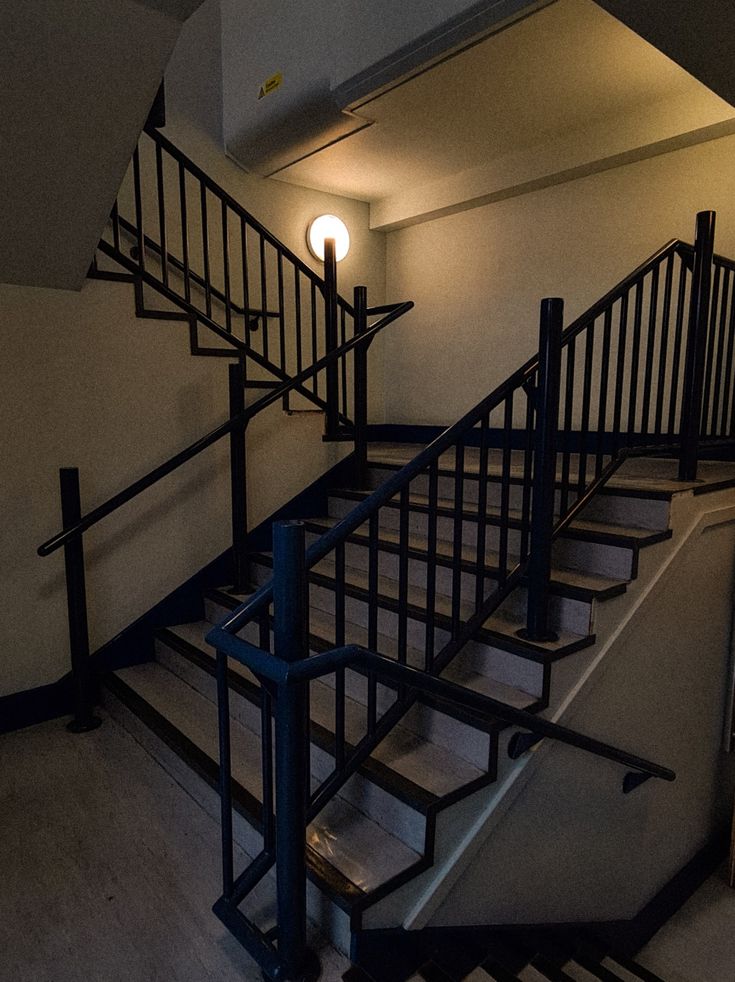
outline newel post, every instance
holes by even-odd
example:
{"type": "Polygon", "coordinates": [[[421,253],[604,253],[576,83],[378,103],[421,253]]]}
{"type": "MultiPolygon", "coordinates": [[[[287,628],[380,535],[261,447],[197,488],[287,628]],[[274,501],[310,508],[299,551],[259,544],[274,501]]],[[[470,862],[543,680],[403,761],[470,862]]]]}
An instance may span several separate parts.
{"type": "MultiPolygon", "coordinates": [[[[336,247],[335,239],[327,238],[324,242],[324,291],[325,313],[325,340],[326,354],[333,352],[338,346],[337,276],[336,247]]],[[[338,428],[339,400],[339,368],[336,360],[326,367],[326,399],[327,403],[326,432],[328,436],[334,436],[338,428]]]]}
{"type": "Polygon", "coordinates": [[[678,476],[681,481],[696,481],[704,379],[705,360],[710,309],[711,277],[714,249],[715,211],[702,211],[697,217],[685,363],[680,429],[681,445],[678,476]]]}
{"type": "MultiPolygon", "coordinates": [[[[367,344],[360,344],[354,350],[354,433],[355,455],[355,475],[358,488],[363,488],[366,482],[367,470],[367,344]]],[[[354,290],[354,328],[356,336],[361,336],[367,329],[367,287],[357,286],[354,290]]]]}
{"type": "MultiPolygon", "coordinates": [[[[246,542],[247,530],[246,446],[246,424],[234,424],[230,434],[231,510],[233,572],[233,584],[235,592],[245,592],[248,585],[248,562],[246,542]]],[[[237,362],[229,365],[229,415],[231,419],[244,413],[245,409],[245,372],[243,362],[237,362]]]]}
{"type": "MultiPolygon", "coordinates": [[[[276,728],[276,860],[278,952],[285,980],[306,980],[319,977],[318,961],[306,945],[306,816],[309,793],[309,753],[310,743],[308,683],[281,682],[277,687],[275,724],[276,728]]],[[[274,655],[285,662],[294,662],[308,657],[308,595],[305,559],[305,532],[302,522],[282,521],[273,525],[274,655]]]]}
{"type": "MultiPolygon", "coordinates": [[[[85,567],[82,535],[78,534],[64,544],[68,621],[73,688],[74,719],[66,726],[71,732],[78,733],[91,731],[101,725],[101,721],[93,712],[96,694],[96,686],[91,667],[86,594],[85,567]]],[[[81,519],[80,479],[78,467],[60,468],[60,491],[63,529],[67,529],[76,525],[81,519]]]]}
{"type": "Polygon", "coordinates": [[[531,522],[530,553],[528,568],[528,598],[526,629],[520,633],[525,638],[536,641],[555,640],[556,636],[549,628],[549,596],[556,479],[556,455],[561,367],[561,340],[563,324],[563,300],[559,298],[545,298],[541,303],[539,338],[538,384],[536,392],[536,418],[531,522]]]}

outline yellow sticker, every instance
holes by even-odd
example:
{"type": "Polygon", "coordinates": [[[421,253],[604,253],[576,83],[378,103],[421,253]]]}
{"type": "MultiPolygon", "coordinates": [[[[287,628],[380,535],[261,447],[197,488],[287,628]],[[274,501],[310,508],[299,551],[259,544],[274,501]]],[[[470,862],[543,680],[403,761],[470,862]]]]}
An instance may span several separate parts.
{"type": "Polygon", "coordinates": [[[283,83],[283,77],[281,73],[277,72],[264,81],[261,85],[259,90],[258,99],[260,99],[274,91],[283,83]]]}

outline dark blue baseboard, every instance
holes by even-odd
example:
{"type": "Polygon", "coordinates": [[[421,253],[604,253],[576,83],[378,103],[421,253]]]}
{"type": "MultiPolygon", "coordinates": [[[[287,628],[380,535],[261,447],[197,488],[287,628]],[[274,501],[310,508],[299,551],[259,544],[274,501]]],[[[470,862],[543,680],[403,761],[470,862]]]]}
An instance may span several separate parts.
{"type": "MultiPolygon", "coordinates": [[[[204,594],[207,589],[232,583],[233,574],[231,551],[227,550],[196,573],[91,655],[98,675],[151,660],[154,656],[155,635],[156,629],[204,619],[204,594]]],[[[0,698],[0,733],[9,732],[72,713],[73,694],[71,674],[55,682],[0,698]]],[[[270,550],[273,521],[313,517],[326,513],[328,492],[330,488],[349,481],[353,462],[351,454],[285,504],[247,535],[248,548],[255,552],[270,550]]]]}

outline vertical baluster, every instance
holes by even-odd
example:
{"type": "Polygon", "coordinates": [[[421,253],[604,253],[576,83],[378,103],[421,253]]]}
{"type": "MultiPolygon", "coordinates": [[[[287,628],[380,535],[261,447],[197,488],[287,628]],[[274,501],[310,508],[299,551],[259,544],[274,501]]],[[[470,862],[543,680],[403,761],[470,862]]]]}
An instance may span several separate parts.
{"type": "Polygon", "coordinates": [[[487,558],[488,469],[489,443],[489,415],[484,415],[481,420],[480,427],[480,443],[478,467],[478,493],[477,516],[476,556],[475,569],[475,611],[479,610],[484,601],[485,593],[485,573],[487,558]]]}
{"type": "Polygon", "coordinates": [[[181,234],[182,254],[184,285],[184,294],[186,302],[190,304],[191,298],[191,290],[189,260],[188,212],[187,207],[186,174],[183,163],[181,161],[178,168],[179,182],[179,194],[181,221],[181,234]]]}
{"type": "Polygon", "coordinates": [[[438,512],[438,461],[434,460],[429,466],[428,473],[427,551],[426,592],[425,652],[424,665],[424,671],[433,672],[434,656],[436,598],[437,540],[438,512]]]}
{"type": "MultiPolygon", "coordinates": [[[[326,239],[324,243],[324,298],[325,320],[325,347],[328,355],[338,347],[337,298],[337,283],[335,239],[326,239]]],[[[339,405],[339,369],[335,360],[326,367],[326,395],[327,407],[325,428],[328,435],[335,436],[338,427],[339,405]]]]}
{"type": "Polygon", "coordinates": [[[160,246],[162,282],[167,288],[169,283],[168,270],[168,259],[166,227],[165,195],[162,150],[160,144],[156,143],[155,147],[158,215],[159,233],[159,242],[160,246]]]}
{"type": "Polygon", "coordinates": [[[713,395],[711,407],[711,421],[709,427],[709,432],[712,437],[717,437],[719,433],[717,420],[719,415],[722,396],[724,392],[723,380],[724,376],[724,356],[727,314],[730,291],[731,275],[729,269],[723,269],[722,276],[722,289],[719,308],[719,322],[717,351],[715,359],[713,395]]]}
{"type": "Polygon", "coordinates": [[[731,293],[728,329],[727,352],[725,357],[726,373],[725,378],[720,426],[720,435],[724,438],[728,438],[733,430],[728,429],[730,399],[735,411],[735,399],[733,395],[734,355],[735,335],[735,287],[731,293]]]}
{"type": "Polygon", "coordinates": [[[453,509],[452,589],[451,606],[451,638],[455,641],[459,634],[461,621],[461,589],[464,512],[464,468],[465,450],[463,438],[459,438],[455,451],[455,463],[453,509]]]}
{"type": "Polygon", "coordinates": [[[671,308],[674,261],[675,256],[672,252],[667,259],[665,275],[661,330],[660,335],[659,364],[656,399],[654,430],[657,437],[662,436],[664,396],[666,384],[666,374],[668,355],[668,342],[671,308]]]}
{"type": "MultiPolygon", "coordinates": [[[[318,360],[317,310],[316,283],[312,279],[310,287],[311,311],[311,364],[318,360]]],[[[314,394],[319,398],[319,373],[313,377],[312,385],[314,394]]]]}
{"type": "MultiPolygon", "coordinates": [[[[354,429],[355,451],[355,479],[359,488],[365,487],[367,482],[367,399],[368,393],[367,384],[367,347],[363,344],[354,350],[353,374],[354,390],[354,429]]],[[[360,337],[367,329],[367,289],[363,286],[356,286],[354,290],[354,334],[360,337]]]]}
{"type": "MultiPolygon", "coordinates": [[[[234,424],[230,434],[231,498],[232,548],[235,592],[244,592],[248,584],[247,529],[246,452],[246,426],[244,422],[234,424]]],[[[245,409],[244,385],[245,379],[243,362],[229,365],[229,403],[230,419],[241,416],[245,409]]]]}
{"type": "Polygon", "coordinates": [[[587,464],[587,459],[590,440],[589,427],[593,360],[594,354],[595,322],[594,320],[588,324],[586,332],[582,400],[580,431],[580,443],[578,465],[578,478],[577,482],[578,496],[582,495],[586,486],[587,464]]]}
{"type": "Polygon", "coordinates": [[[247,345],[250,345],[251,341],[250,304],[250,293],[248,264],[247,227],[244,217],[240,215],[240,230],[241,252],[242,276],[242,289],[244,316],[244,339],[247,345]]]}
{"type": "Polygon", "coordinates": [[[607,405],[610,374],[610,357],[612,322],[612,307],[608,306],[604,313],[603,320],[603,340],[600,371],[600,383],[597,420],[597,449],[595,469],[595,477],[599,476],[603,468],[607,419],[607,405]]]}
{"type": "Polygon", "coordinates": [[[220,801],[223,895],[227,898],[232,896],[234,879],[232,797],[231,742],[231,732],[228,677],[227,672],[227,655],[219,649],[216,653],[216,672],[218,716],[219,764],[218,780],[220,801]]]}
{"type": "MultiPolygon", "coordinates": [[[[276,866],[278,933],[278,953],[286,978],[299,978],[306,961],[306,867],[305,844],[306,810],[309,793],[309,683],[283,683],[278,684],[276,711],[276,866]]],[[[278,521],[274,526],[274,573],[273,582],[275,625],[274,646],[276,657],[289,663],[308,658],[308,602],[303,523],[278,521]]]]}
{"type": "Polygon", "coordinates": [[[629,299],[629,291],[626,291],[621,298],[618,325],[618,335],[615,380],[615,389],[613,419],[613,431],[614,453],[617,453],[624,444],[622,438],[622,425],[624,382],[625,364],[627,344],[627,330],[629,299]]]}
{"type": "Polygon", "coordinates": [[[116,252],[120,253],[120,232],[119,209],[118,200],[116,199],[111,212],[111,217],[113,236],[113,245],[116,252]]]}
{"type": "Polygon", "coordinates": [[[225,296],[225,325],[227,333],[232,333],[232,320],[231,297],[229,244],[228,215],[228,206],[223,198],[221,206],[222,243],[223,257],[224,294],[225,296]]]}
{"type": "Polygon", "coordinates": [[[698,447],[702,414],[705,356],[710,306],[712,261],[714,246],[715,212],[700,212],[697,216],[694,265],[690,295],[689,326],[685,363],[680,432],[681,436],[681,452],[679,470],[679,481],[696,481],[698,458],[698,447]]]}
{"type": "Polygon", "coordinates": [[[205,309],[207,317],[211,318],[212,310],[210,265],[209,248],[208,216],[207,207],[207,192],[206,185],[200,181],[200,204],[202,236],[203,264],[203,272],[205,295],[205,309]]]}
{"type": "Polygon", "coordinates": [[[534,460],[534,477],[531,548],[528,570],[528,593],[527,624],[523,636],[532,640],[548,640],[556,638],[549,628],[549,590],[551,566],[556,466],[556,444],[559,408],[559,385],[563,315],[563,300],[556,298],[542,300],[539,337],[539,379],[537,401],[537,421],[534,460]]]}
{"type": "Polygon", "coordinates": [[[294,265],[294,295],[296,342],[296,375],[300,374],[303,370],[303,351],[302,328],[301,287],[301,274],[298,266],[294,265]]]}
{"type": "Polygon", "coordinates": [[[504,402],[502,449],[501,482],[501,497],[499,543],[499,567],[501,584],[505,582],[508,572],[508,552],[510,513],[510,493],[512,481],[512,451],[513,403],[514,396],[512,391],[504,402]]]}
{"type": "Polygon", "coordinates": [[[721,272],[721,266],[717,263],[714,267],[714,274],[711,294],[709,324],[707,332],[706,351],[702,398],[701,435],[708,436],[708,422],[712,392],[714,368],[714,358],[718,319],[718,312],[720,292],[721,272]]]}
{"type": "Polygon", "coordinates": [[[643,279],[639,279],[635,286],[634,305],[633,338],[631,357],[630,382],[627,430],[630,445],[635,443],[634,436],[636,432],[636,421],[638,390],[640,382],[639,371],[643,293],[643,279]]]}
{"type": "Polygon", "coordinates": [[[260,283],[262,318],[261,324],[263,333],[262,340],[262,349],[264,358],[268,360],[269,354],[269,325],[268,310],[267,287],[267,273],[265,241],[264,235],[259,234],[260,283]]]}
{"type": "MultiPolygon", "coordinates": [[[[530,532],[533,449],[534,428],[535,418],[533,399],[527,396],[526,401],[525,428],[523,455],[523,483],[521,509],[520,561],[525,560],[528,556],[530,532]]],[[[563,454],[562,459],[562,473],[565,458],[568,462],[568,454],[563,454]]]]}
{"type": "MultiPolygon", "coordinates": [[[[347,354],[341,360],[342,407],[343,416],[349,418],[348,399],[347,362],[347,354]]],[[[342,346],[346,341],[346,311],[343,305],[340,308],[340,335],[342,346]]]]}
{"type": "Polygon", "coordinates": [[[680,367],[685,317],[687,281],[687,268],[683,256],[679,254],[679,271],[675,325],[674,343],[670,376],[670,387],[668,434],[673,437],[677,432],[677,405],[680,382],[680,367]]]}
{"type": "MultiPolygon", "coordinates": [[[[346,577],[345,562],[345,541],[340,541],[335,548],[335,647],[342,647],[345,643],[345,581],[346,577]]],[[[345,669],[338,669],[335,674],[335,766],[338,771],[343,768],[345,760],[345,669]]]]}
{"type": "MultiPolygon", "coordinates": [[[[284,299],[283,264],[283,255],[281,250],[277,248],[277,286],[278,308],[279,341],[280,347],[280,366],[283,371],[287,371],[288,360],[287,356],[284,299]]],[[[284,408],[287,408],[287,396],[286,401],[284,408]]]]}
{"type": "MultiPolygon", "coordinates": [[[[573,431],[574,390],[576,353],[576,337],[571,337],[567,345],[567,354],[565,380],[564,413],[564,446],[562,454],[561,484],[560,495],[560,512],[564,515],[568,507],[573,431]]],[[[538,406],[535,411],[538,424],[538,406]]]]}
{"type": "Polygon", "coordinates": [[[261,708],[261,761],[263,786],[262,813],[263,845],[266,852],[272,853],[275,845],[274,806],[273,753],[273,733],[272,718],[273,714],[272,697],[265,684],[261,684],[260,690],[261,708]]]}
{"type": "Polygon", "coordinates": [[[651,396],[653,384],[653,371],[655,348],[658,331],[656,321],[657,315],[659,284],[659,265],[655,265],[651,273],[651,282],[649,300],[649,319],[646,343],[645,371],[643,379],[643,392],[641,430],[642,434],[648,434],[650,430],[650,416],[651,396]]]}
{"type": "Polygon", "coordinates": [[[398,621],[397,644],[397,657],[400,664],[405,664],[407,659],[408,591],[409,563],[409,489],[408,485],[401,490],[399,500],[399,558],[398,581],[398,621]]]}
{"type": "Polygon", "coordinates": [[[134,199],[138,262],[138,266],[141,273],[145,271],[145,246],[143,220],[141,181],[140,160],[139,148],[136,146],[133,157],[134,199]]]}
{"type": "MultiPolygon", "coordinates": [[[[369,520],[368,592],[368,647],[370,651],[378,652],[378,600],[379,546],[379,520],[378,513],[374,511],[369,520]]],[[[369,671],[368,677],[367,719],[368,723],[368,733],[372,735],[375,729],[377,713],[377,702],[376,679],[374,671],[369,671]]]]}

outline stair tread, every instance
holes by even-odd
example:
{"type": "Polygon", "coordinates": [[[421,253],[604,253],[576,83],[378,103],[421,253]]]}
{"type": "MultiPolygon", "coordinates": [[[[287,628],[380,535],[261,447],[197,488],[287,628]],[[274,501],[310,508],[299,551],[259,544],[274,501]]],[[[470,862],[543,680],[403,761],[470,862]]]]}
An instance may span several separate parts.
{"type": "MultiPolygon", "coordinates": [[[[560,588],[565,587],[591,593],[603,593],[619,591],[626,586],[629,581],[581,571],[560,566],[553,566],[551,573],[552,585],[560,588]]],[[[407,536],[409,550],[428,557],[428,536],[412,533],[407,536]]],[[[306,527],[313,530],[333,528],[338,522],[338,518],[319,518],[305,520],[306,527]]],[[[436,555],[450,562],[453,554],[453,543],[439,538],[436,544],[436,555]]],[[[398,547],[400,540],[400,533],[387,529],[380,529],[379,542],[398,547]]],[[[476,559],[476,552],[472,547],[464,545],[461,552],[463,562],[474,567],[476,559]]],[[[488,549],[486,553],[486,564],[491,568],[497,568],[499,555],[497,551],[488,549]]],[[[355,538],[368,543],[367,533],[361,533],[358,528],[354,534],[355,538]]],[[[517,557],[509,557],[511,567],[517,563],[517,557]]]]}
{"type": "MultiPolygon", "coordinates": [[[[609,491],[633,491],[645,493],[670,495],[692,490],[700,492],[704,489],[735,484],[735,465],[726,461],[700,460],[698,468],[698,480],[689,482],[677,480],[678,462],[672,458],[641,456],[627,460],[605,485],[609,491]]],[[[390,444],[377,443],[369,445],[368,454],[369,464],[396,466],[404,466],[425,448],[425,444],[390,444]]],[[[479,472],[479,448],[464,447],[464,474],[475,477],[479,472]]],[[[454,451],[450,450],[439,457],[439,468],[454,474],[454,451]]],[[[492,463],[493,457],[501,455],[502,451],[494,447],[489,453],[490,464],[489,473],[499,475],[501,469],[492,463]]],[[[512,463],[510,476],[514,479],[523,477],[523,463],[512,463]]],[[[569,479],[573,484],[578,476],[573,468],[569,479]]],[[[589,452],[586,459],[593,460],[596,455],[589,452]]],[[[523,451],[514,451],[519,457],[523,451]]],[[[573,462],[578,455],[574,454],[572,458],[573,462]]]]}
{"type": "MultiPolygon", "coordinates": [[[[310,825],[307,834],[310,845],[364,894],[370,892],[421,860],[420,855],[343,799],[336,797],[310,825]],[[367,863],[361,860],[362,855],[368,857],[367,863]],[[334,834],[338,825],[340,834],[334,834]]],[[[115,675],[160,713],[174,726],[214,761],[218,760],[217,706],[158,663],[152,662],[120,670],[115,675]]],[[[257,798],[262,801],[260,736],[232,719],[231,724],[233,779],[257,798]]]]}
{"type": "MultiPolygon", "coordinates": [[[[371,757],[409,781],[440,798],[484,776],[484,772],[450,751],[416,734],[410,729],[398,724],[373,751],[371,757]]],[[[335,701],[333,688],[324,681],[314,679],[310,688],[312,720],[331,734],[335,733],[335,701]]],[[[365,734],[365,706],[349,696],[345,696],[345,734],[348,743],[354,747],[365,734]]],[[[212,659],[215,651],[204,639],[212,625],[204,621],[167,628],[167,632],[181,637],[212,659]]],[[[256,681],[247,668],[230,659],[230,666],[249,680],[256,681]]],[[[510,695],[518,696],[508,687],[510,695]]]]}
{"type": "MultiPolygon", "coordinates": [[[[560,657],[594,642],[594,635],[581,635],[565,630],[559,630],[556,640],[545,642],[534,642],[521,639],[517,632],[525,627],[524,621],[501,605],[483,624],[475,636],[479,640],[502,641],[506,650],[510,645],[515,652],[544,661],[547,656],[560,657]]],[[[368,576],[366,572],[346,565],[345,573],[348,586],[365,593],[368,589],[368,576]]],[[[397,581],[384,576],[378,576],[378,596],[393,603],[397,602],[397,581]]],[[[326,558],[314,567],[313,573],[323,576],[329,582],[325,585],[330,589],[334,581],[334,562],[326,558]]],[[[408,586],[408,602],[420,613],[426,609],[422,601],[426,591],[419,587],[408,586]]],[[[436,613],[446,619],[451,616],[451,600],[436,592],[436,613]]],[[[252,556],[254,564],[260,563],[268,569],[272,568],[272,558],[269,553],[252,556]]],[[[474,604],[462,603],[460,607],[460,619],[467,621],[474,612],[474,604]]]]}
{"type": "MultiPolygon", "coordinates": [[[[622,525],[595,520],[589,520],[582,517],[576,519],[561,533],[562,537],[575,537],[583,535],[587,537],[600,536],[600,540],[606,542],[612,539],[620,539],[622,544],[632,543],[638,546],[652,544],[671,534],[667,529],[656,530],[632,525],[622,525]]],[[[356,500],[364,500],[373,492],[352,488],[337,488],[329,492],[334,496],[341,496],[356,500]]],[[[413,492],[409,496],[409,507],[428,509],[429,495],[413,492]]],[[[507,513],[511,526],[520,527],[522,523],[522,514],[518,508],[509,508],[507,513]]],[[[454,502],[451,498],[437,497],[437,506],[447,512],[453,512],[454,502]]],[[[501,515],[500,508],[489,505],[485,512],[490,519],[499,519],[501,515]]],[[[398,508],[398,501],[392,500],[387,503],[389,507],[398,508]]],[[[476,511],[464,509],[467,515],[476,515],[476,511]]]]}

